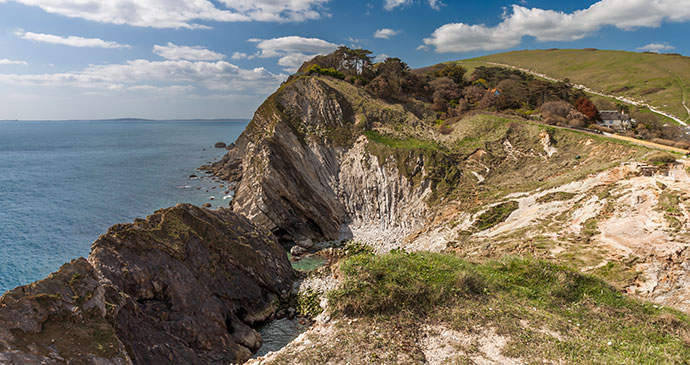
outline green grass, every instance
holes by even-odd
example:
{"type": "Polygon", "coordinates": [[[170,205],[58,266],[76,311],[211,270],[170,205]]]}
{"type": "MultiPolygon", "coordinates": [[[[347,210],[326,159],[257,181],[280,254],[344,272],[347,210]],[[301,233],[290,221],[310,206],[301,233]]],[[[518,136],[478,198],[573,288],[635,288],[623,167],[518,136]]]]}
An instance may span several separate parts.
{"type": "Polygon", "coordinates": [[[517,201],[509,201],[491,207],[485,212],[480,215],[473,224],[473,228],[478,231],[482,231],[495,226],[506,220],[512,212],[518,209],[519,205],[517,201]]]}
{"type": "Polygon", "coordinates": [[[564,201],[569,200],[575,197],[576,193],[564,192],[559,191],[557,192],[550,193],[540,197],[536,200],[537,202],[542,204],[557,201],[564,201]]]}
{"type": "Polygon", "coordinates": [[[560,79],[569,78],[572,82],[585,85],[595,90],[619,96],[625,96],[644,101],[663,110],[671,113],[683,120],[690,118],[682,104],[683,100],[690,106],[690,61],[687,57],[649,54],[619,51],[555,50],[531,50],[502,53],[459,62],[464,66],[474,68],[485,62],[493,62],[507,64],[527,69],[560,79]],[[659,91],[650,93],[653,89],[659,91]],[[617,91],[626,87],[624,91],[617,91]]]}
{"type": "Polygon", "coordinates": [[[418,149],[435,151],[439,149],[439,146],[435,143],[414,138],[410,138],[400,139],[388,136],[385,136],[376,131],[367,131],[363,134],[372,142],[382,144],[392,148],[401,149],[418,149]]]}
{"type": "MultiPolygon", "coordinates": [[[[338,348],[340,352],[361,351],[356,341],[349,345],[347,339],[358,335],[352,332],[374,330],[382,339],[395,337],[395,333],[416,334],[423,323],[432,323],[467,333],[477,333],[482,328],[492,328],[509,341],[501,351],[504,356],[519,358],[527,363],[557,362],[611,364],[635,364],[686,363],[690,357],[690,320],[682,313],[631,299],[599,279],[579,273],[565,267],[535,260],[509,257],[480,264],[473,264],[450,254],[393,252],[382,256],[356,255],[345,259],[341,266],[343,282],[340,288],[330,293],[329,297],[334,317],[360,318],[359,323],[342,329],[344,337],[338,348]]],[[[329,351],[330,344],[322,344],[311,353],[307,351],[302,356],[344,356],[329,351]]],[[[379,346],[367,346],[368,351],[384,357],[390,355],[384,340],[379,346]]],[[[478,350],[471,346],[461,350],[470,355],[478,350]]]]}

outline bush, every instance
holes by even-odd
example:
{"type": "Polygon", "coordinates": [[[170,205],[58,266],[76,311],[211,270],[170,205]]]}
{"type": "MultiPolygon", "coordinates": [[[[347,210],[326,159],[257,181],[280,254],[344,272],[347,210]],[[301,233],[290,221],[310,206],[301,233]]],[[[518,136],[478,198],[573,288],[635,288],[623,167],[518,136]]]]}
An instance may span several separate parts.
{"type": "Polygon", "coordinates": [[[595,124],[590,124],[587,128],[591,130],[608,133],[614,133],[613,129],[603,126],[595,124]]]}
{"type": "Polygon", "coordinates": [[[653,164],[669,164],[674,163],[676,162],[676,158],[670,154],[665,152],[657,151],[658,152],[654,152],[648,157],[647,161],[653,164]]]}
{"type": "Polygon", "coordinates": [[[545,114],[551,114],[549,115],[565,118],[570,114],[573,109],[572,105],[564,101],[553,101],[542,104],[541,110],[545,114]]]}
{"type": "Polygon", "coordinates": [[[578,99],[575,105],[577,110],[581,113],[585,115],[590,121],[597,121],[602,120],[600,116],[599,111],[589,98],[585,97],[580,97],[582,98],[578,99]]]}
{"type": "Polygon", "coordinates": [[[341,72],[333,68],[323,68],[315,64],[307,68],[305,72],[307,75],[318,74],[330,76],[339,79],[345,79],[345,75],[341,72]]]}

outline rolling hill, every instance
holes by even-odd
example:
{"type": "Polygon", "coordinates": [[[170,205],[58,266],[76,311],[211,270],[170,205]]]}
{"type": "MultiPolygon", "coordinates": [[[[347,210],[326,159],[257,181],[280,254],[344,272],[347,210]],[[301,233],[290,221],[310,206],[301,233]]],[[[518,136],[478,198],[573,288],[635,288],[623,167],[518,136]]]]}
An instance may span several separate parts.
{"type": "Polygon", "coordinates": [[[573,82],[610,95],[621,96],[642,101],[686,121],[690,118],[690,58],[674,54],[657,54],[587,49],[583,50],[531,50],[502,53],[461,61],[461,63],[471,68],[490,62],[515,66],[560,79],[568,78],[573,82]]]}

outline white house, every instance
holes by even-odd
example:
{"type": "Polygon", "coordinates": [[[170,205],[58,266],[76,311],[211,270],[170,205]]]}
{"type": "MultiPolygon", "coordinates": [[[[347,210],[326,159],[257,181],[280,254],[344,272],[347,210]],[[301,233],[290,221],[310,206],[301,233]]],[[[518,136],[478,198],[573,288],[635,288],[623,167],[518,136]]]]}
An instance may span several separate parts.
{"type": "Polygon", "coordinates": [[[629,129],[634,121],[631,117],[624,112],[620,112],[616,110],[601,110],[600,115],[602,120],[601,125],[611,128],[615,130],[625,130],[629,129]]]}

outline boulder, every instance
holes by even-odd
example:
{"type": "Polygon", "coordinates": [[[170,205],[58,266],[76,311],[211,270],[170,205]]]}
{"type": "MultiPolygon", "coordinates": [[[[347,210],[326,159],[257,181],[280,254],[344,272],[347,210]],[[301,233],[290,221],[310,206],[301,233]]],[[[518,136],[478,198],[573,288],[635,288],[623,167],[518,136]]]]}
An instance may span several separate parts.
{"type": "Polygon", "coordinates": [[[227,147],[226,143],[222,142],[218,142],[215,144],[215,148],[225,148],[227,147]]]}

